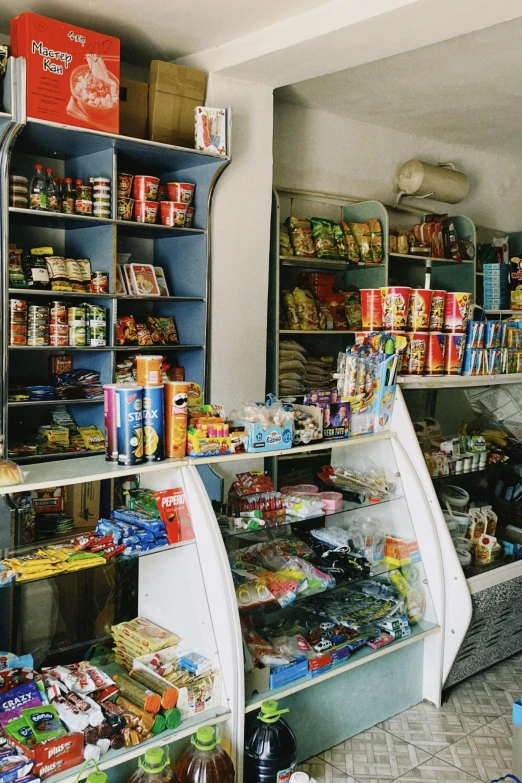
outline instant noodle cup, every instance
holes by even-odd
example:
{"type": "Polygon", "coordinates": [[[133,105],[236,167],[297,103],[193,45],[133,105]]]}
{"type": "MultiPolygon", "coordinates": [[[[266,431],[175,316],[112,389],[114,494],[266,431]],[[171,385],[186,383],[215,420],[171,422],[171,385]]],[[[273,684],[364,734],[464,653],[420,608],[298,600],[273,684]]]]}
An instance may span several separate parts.
{"type": "Polygon", "coordinates": [[[467,292],[447,292],[445,297],[444,320],[444,331],[448,332],[465,333],[471,301],[472,301],[471,294],[467,292]]]}
{"type": "Polygon", "coordinates": [[[428,331],[430,319],[433,291],[428,289],[412,289],[410,299],[407,324],[409,328],[415,331],[428,331]]]}
{"type": "Polygon", "coordinates": [[[378,287],[371,289],[360,289],[360,293],[362,320],[362,329],[372,331],[382,329],[383,323],[383,317],[381,299],[381,291],[378,287]]]}
{"type": "Polygon", "coordinates": [[[394,286],[389,286],[380,288],[381,296],[383,327],[386,330],[392,330],[401,332],[406,330],[409,303],[412,289],[408,287],[394,286]]]}
{"type": "Polygon", "coordinates": [[[130,174],[120,173],[118,177],[117,193],[118,197],[122,197],[127,198],[131,197],[133,180],[134,180],[134,175],[130,174]]]}
{"type": "Polygon", "coordinates": [[[187,427],[188,396],[190,384],[186,382],[178,382],[170,381],[164,383],[165,438],[165,457],[183,457],[186,453],[187,427]]]}
{"type": "Polygon", "coordinates": [[[158,209],[158,203],[154,201],[145,201],[137,200],[134,204],[133,216],[136,222],[145,223],[155,223],[156,221],[158,209]]]}
{"type": "Polygon", "coordinates": [[[133,196],[135,200],[146,201],[156,201],[158,192],[159,178],[146,175],[134,176],[133,191],[133,196]]]}
{"type": "Polygon", "coordinates": [[[187,209],[185,217],[185,227],[191,227],[193,222],[195,208],[191,206],[187,206],[187,209]]]}
{"type": "Polygon", "coordinates": [[[131,220],[133,212],[134,200],[135,199],[123,197],[118,197],[117,206],[117,215],[118,219],[123,220],[131,220]]]}
{"type": "Polygon", "coordinates": [[[403,360],[402,373],[409,375],[422,375],[424,370],[428,338],[427,334],[420,332],[407,332],[408,341],[403,360]]]}
{"type": "Polygon", "coordinates": [[[195,185],[190,183],[175,182],[166,183],[170,200],[176,202],[182,202],[188,205],[192,204],[195,189],[195,185]]]}
{"type": "Polygon", "coordinates": [[[427,335],[427,345],[424,374],[432,376],[437,375],[443,375],[444,369],[444,358],[446,334],[442,332],[432,332],[427,335]]]}
{"type": "Polygon", "coordinates": [[[429,331],[440,332],[443,330],[444,322],[444,312],[446,291],[442,290],[434,290],[432,296],[429,325],[429,331]]]}
{"type": "Polygon", "coordinates": [[[446,334],[444,353],[444,374],[453,375],[457,375],[461,374],[462,364],[466,339],[464,334],[452,333],[454,334],[446,334]]]}
{"type": "Polygon", "coordinates": [[[161,221],[163,225],[171,226],[184,227],[187,208],[187,204],[182,202],[166,201],[161,201],[160,203],[161,221]]]}
{"type": "Polygon", "coordinates": [[[162,374],[161,369],[163,358],[161,355],[144,355],[136,354],[137,378],[138,385],[147,386],[157,386],[162,385],[162,374]]]}

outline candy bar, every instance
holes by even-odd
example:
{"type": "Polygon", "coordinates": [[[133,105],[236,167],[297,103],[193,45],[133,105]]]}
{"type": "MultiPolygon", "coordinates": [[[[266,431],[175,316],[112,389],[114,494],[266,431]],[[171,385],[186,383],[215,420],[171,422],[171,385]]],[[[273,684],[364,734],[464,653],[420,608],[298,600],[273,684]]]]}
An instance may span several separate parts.
{"type": "Polygon", "coordinates": [[[62,721],[70,732],[84,731],[89,725],[89,716],[62,696],[53,701],[53,705],[62,721]]]}
{"type": "Polygon", "coordinates": [[[31,729],[23,717],[21,717],[11,721],[4,728],[4,732],[18,743],[28,747],[35,743],[35,738],[31,729]]]}
{"type": "Polygon", "coordinates": [[[112,518],[118,521],[125,522],[135,525],[143,530],[153,532],[156,536],[161,536],[165,535],[165,527],[164,523],[145,514],[138,511],[133,511],[126,509],[115,509],[112,513],[112,518]]]}
{"type": "Polygon", "coordinates": [[[31,728],[37,742],[42,742],[62,736],[67,733],[65,728],[61,722],[55,708],[51,705],[41,705],[43,706],[33,708],[23,709],[22,714],[31,728]]]}
{"type": "Polygon", "coordinates": [[[23,756],[13,754],[0,758],[0,779],[1,783],[13,783],[28,775],[34,763],[23,756]]]}
{"type": "Polygon", "coordinates": [[[21,717],[24,708],[37,707],[42,705],[43,700],[39,690],[34,682],[27,682],[0,694],[0,726],[6,726],[12,719],[21,717]]]}

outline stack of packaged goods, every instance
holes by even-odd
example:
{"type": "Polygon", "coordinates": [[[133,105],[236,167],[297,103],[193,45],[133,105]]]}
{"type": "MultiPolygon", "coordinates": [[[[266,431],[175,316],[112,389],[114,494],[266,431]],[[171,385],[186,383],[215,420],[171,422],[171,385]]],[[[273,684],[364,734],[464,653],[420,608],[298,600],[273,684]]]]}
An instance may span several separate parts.
{"type": "Polygon", "coordinates": [[[504,263],[497,263],[493,264],[483,264],[484,276],[483,282],[484,288],[483,308],[487,310],[499,310],[508,309],[510,305],[509,274],[509,265],[504,263]]]}
{"type": "Polygon", "coordinates": [[[306,358],[307,352],[305,348],[298,343],[292,340],[281,340],[279,347],[279,386],[281,395],[288,395],[303,394],[305,390],[304,383],[304,378],[306,371],[306,358]]]}
{"type": "Polygon", "coordinates": [[[467,326],[466,345],[463,360],[462,375],[493,375],[522,372],[522,321],[508,320],[510,321],[469,321],[467,326]]]}
{"type": "Polygon", "coordinates": [[[310,220],[293,216],[288,218],[280,228],[280,255],[314,258],[337,259],[356,264],[381,264],[384,256],[381,225],[377,219],[371,219],[364,222],[338,222],[313,216],[310,220]]]}
{"type": "Polygon", "coordinates": [[[334,292],[334,276],[321,273],[302,273],[299,277],[299,285],[292,290],[283,290],[282,295],[280,328],[295,331],[344,331],[357,329],[361,328],[360,313],[360,303],[359,292],[353,287],[345,290],[334,292]]]}

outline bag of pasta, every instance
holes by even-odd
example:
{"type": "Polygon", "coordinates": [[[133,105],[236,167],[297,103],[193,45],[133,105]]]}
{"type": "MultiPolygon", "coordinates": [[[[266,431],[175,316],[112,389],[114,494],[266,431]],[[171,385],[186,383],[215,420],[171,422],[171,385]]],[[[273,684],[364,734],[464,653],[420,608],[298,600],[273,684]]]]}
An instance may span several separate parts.
{"type": "Polygon", "coordinates": [[[290,238],[288,227],[283,224],[280,227],[279,252],[281,256],[292,256],[294,253],[291,243],[290,238]]]}
{"type": "Polygon", "coordinates": [[[312,235],[316,250],[317,257],[322,258],[336,258],[338,254],[336,243],[334,237],[332,225],[332,221],[325,219],[312,217],[311,220],[312,235]]]}
{"type": "Polygon", "coordinates": [[[360,259],[359,247],[349,225],[342,220],[339,224],[343,233],[348,259],[350,261],[354,263],[359,263],[360,259]]]}
{"type": "Polygon", "coordinates": [[[373,262],[373,257],[371,245],[371,233],[367,222],[360,223],[350,222],[349,225],[353,235],[354,236],[359,248],[360,260],[365,263],[373,262]]]}
{"type": "Polygon", "coordinates": [[[333,234],[336,245],[337,253],[338,257],[344,260],[348,260],[348,253],[347,248],[345,242],[345,238],[341,227],[339,223],[334,222],[332,225],[333,234]]]}
{"type": "Polygon", "coordinates": [[[289,227],[291,243],[296,256],[315,257],[315,250],[312,237],[312,233],[310,223],[307,219],[294,217],[290,217],[287,222],[289,227]]]}
{"type": "Polygon", "coordinates": [[[370,219],[368,222],[368,226],[370,234],[370,245],[374,263],[381,263],[384,257],[381,226],[379,220],[375,219],[370,219]]]}
{"type": "Polygon", "coordinates": [[[296,287],[293,292],[296,308],[301,330],[319,330],[319,318],[314,298],[311,292],[307,289],[303,289],[296,287]]]}
{"type": "Polygon", "coordinates": [[[300,328],[299,318],[298,318],[294,296],[292,292],[288,290],[284,290],[282,293],[282,301],[285,319],[286,327],[291,330],[299,330],[300,328]]]}

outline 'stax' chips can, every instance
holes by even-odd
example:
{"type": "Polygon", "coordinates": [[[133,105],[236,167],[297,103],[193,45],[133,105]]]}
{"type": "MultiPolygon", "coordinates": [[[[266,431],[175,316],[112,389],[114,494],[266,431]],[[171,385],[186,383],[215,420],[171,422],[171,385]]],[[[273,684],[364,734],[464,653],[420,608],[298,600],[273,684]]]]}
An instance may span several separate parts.
{"type": "Polygon", "coordinates": [[[120,384],[116,390],[117,437],[118,463],[124,465],[135,465],[144,461],[143,437],[143,387],[133,384],[120,384]]]}

